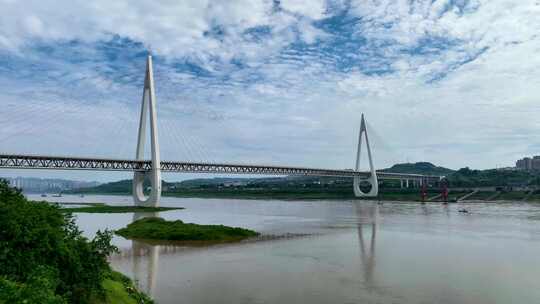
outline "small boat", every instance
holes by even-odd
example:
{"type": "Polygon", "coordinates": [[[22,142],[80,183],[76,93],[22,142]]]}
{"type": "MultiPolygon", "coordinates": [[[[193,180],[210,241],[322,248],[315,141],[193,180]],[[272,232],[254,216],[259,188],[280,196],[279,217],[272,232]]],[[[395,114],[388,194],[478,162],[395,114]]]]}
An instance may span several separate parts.
{"type": "Polygon", "coordinates": [[[463,213],[468,213],[470,212],[466,209],[459,209],[458,212],[463,213]]]}
{"type": "Polygon", "coordinates": [[[53,197],[62,197],[62,194],[60,193],[56,194],[54,194],[53,197]]]}
{"type": "Polygon", "coordinates": [[[42,195],[41,193],[41,197],[47,197],[47,194],[43,193],[42,195]]]}

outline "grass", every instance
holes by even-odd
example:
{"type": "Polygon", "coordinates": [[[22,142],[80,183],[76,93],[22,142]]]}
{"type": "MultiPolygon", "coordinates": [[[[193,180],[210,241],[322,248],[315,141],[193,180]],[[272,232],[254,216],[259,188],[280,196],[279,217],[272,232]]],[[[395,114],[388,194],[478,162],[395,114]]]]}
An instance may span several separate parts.
{"type": "Polygon", "coordinates": [[[163,196],[181,197],[190,198],[224,198],[247,199],[273,199],[286,200],[307,199],[305,200],[314,199],[316,200],[321,199],[351,199],[355,197],[352,191],[336,191],[330,190],[326,192],[322,191],[318,191],[302,190],[300,189],[296,191],[264,190],[188,190],[180,192],[164,192],[163,196]]]}
{"type": "MultiPolygon", "coordinates": [[[[246,199],[267,199],[290,200],[354,200],[359,198],[355,197],[352,187],[341,189],[297,189],[288,191],[274,190],[200,190],[177,192],[167,192],[163,194],[164,196],[185,197],[210,198],[223,198],[246,199]]],[[[379,196],[374,199],[385,201],[421,201],[421,189],[408,189],[403,191],[397,190],[383,190],[379,192],[379,196]]],[[[428,197],[438,194],[438,191],[429,190],[428,197]]],[[[364,198],[368,200],[372,200],[375,198],[364,198]]]]}
{"type": "Polygon", "coordinates": [[[108,277],[104,280],[102,284],[105,290],[105,297],[101,299],[96,298],[91,301],[91,304],[150,304],[154,303],[148,296],[141,292],[139,292],[130,279],[121,273],[112,270],[108,277]]]}
{"type": "Polygon", "coordinates": [[[511,192],[504,192],[499,195],[496,200],[514,200],[521,201],[526,195],[527,194],[523,191],[513,191],[511,192]]]}
{"type": "MultiPolygon", "coordinates": [[[[287,200],[354,200],[358,199],[388,201],[407,201],[412,202],[421,200],[421,189],[416,188],[400,189],[380,188],[378,198],[355,198],[352,187],[324,188],[296,188],[290,189],[286,188],[278,189],[228,189],[178,189],[174,191],[163,192],[162,196],[189,198],[214,198],[237,199],[264,199],[287,200]]],[[[482,191],[468,198],[467,200],[484,200],[496,192],[482,191]]],[[[453,191],[450,189],[448,200],[453,201],[471,192],[469,191],[453,191]]],[[[496,199],[515,200],[519,200],[525,196],[524,194],[510,194],[496,199]]],[[[436,188],[429,188],[427,198],[440,194],[440,189],[436,188]]],[[[100,193],[100,194],[123,195],[130,195],[129,191],[124,193],[100,193]]],[[[540,196],[533,195],[529,201],[540,200],[540,196]]],[[[434,201],[442,201],[439,198],[434,201]]]]}
{"type": "MultiPolygon", "coordinates": [[[[379,196],[375,199],[379,200],[386,201],[420,201],[421,199],[421,195],[420,190],[417,190],[413,192],[395,192],[379,193],[379,196]]],[[[427,196],[428,198],[432,196],[434,196],[438,193],[435,193],[429,192],[427,196]]],[[[374,198],[369,198],[372,199],[374,198]]]]}
{"type": "Polygon", "coordinates": [[[131,298],[129,294],[121,283],[108,279],[107,279],[102,283],[106,293],[106,297],[105,302],[107,303],[130,304],[137,304],[135,299],[131,298]]]}
{"type": "Polygon", "coordinates": [[[536,193],[532,194],[529,198],[528,201],[540,202],[540,193],[536,193]]]}
{"type": "Polygon", "coordinates": [[[495,192],[491,191],[480,191],[467,198],[467,200],[485,200],[495,194],[495,192]]]}
{"type": "Polygon", "coordinates": [[[116,234],[129,239],[143,239],[169,241],[213,241],[220,242],[239,241],[246,238],[258,236],[260,234],[251,230],[235,227],[230,227],[222,225],[201,225],[190,223],[185,223],[179,220],[173,221],[167,221],[158,217],[150,217],[141,219],[130,224],[126,227],[116,231],[116,234]]]}
{"type": "MultiPolygon", "coordinates": [[[[193,198],[219,198],[242,199],[265,199],[288,200],[354,200],[358,199],[388,201],[407,201],[412,202],[421,200],[420,189],[381,189],[377,198],[356,198],[352,190],[348,188],[338,189],[312,189],[276,190],[264,189],[250,190],[240,189],[235,190],[231,189],[215,190],[189,190],[174,192],[164,192],[162,196],[193,198]]],[[[502,193],[494,200],[506,200],[521,201],[526,194],[522,191],[512,191],[514,192],[502,193]]],[[[495,193],[491,191],[481,191],[465,200],[485,200],[495,193]]],[[[448,201],[453,201],[471,192],[469,191],[463,191],[455,192],[450,189],[448,201]]],[[[431,197],[440,193],[440,189],[429,189],[427,197],[431,197]]],[[[532,202],[540,201],[540,193],[531,196],[527,201],[532,202]]],[[[141,210],[149,212],[158,211],[160,210],[141,210]]],[[[440,197],[433,201],[441,201],[440,197]]],[[[89,203],[93,205],[96,203],[89,203]]]]}
{"type": "Polygon", "coordinates": [[[121,213],[144,212],[158,212],[183,209],[185,208],[181,207],[153,207],[131,206],[112,206],[104,204],[96,203],[89,204],[87,203],[85,207],[70,207],[61,209],[62,212],[81,213],[121,213]]]}

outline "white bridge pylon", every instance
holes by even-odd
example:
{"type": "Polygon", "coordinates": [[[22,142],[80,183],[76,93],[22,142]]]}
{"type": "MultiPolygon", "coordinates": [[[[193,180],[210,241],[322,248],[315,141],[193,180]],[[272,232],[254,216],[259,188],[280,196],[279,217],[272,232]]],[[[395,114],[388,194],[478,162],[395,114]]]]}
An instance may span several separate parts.
{"type": "Polygon", "coordinates": [[[364,114],[362,114],[361,119],[358,141],[357,156],[356,160],[355,171],[360,171],[361,148],[362,144],[362,137],[364,134],[365,138],[367,151],[370,169],[370,175],[368,179],[363,179],[359,176],[354,176],[353,181],[353,187],[354,193],[356,197],[376,197],[378,194],[378,180],[375,168],[373,164],[372,156],[369,141],[366,124],[364,118],[364,114]],[[372,186],[369,192],[365,193],[360,189],[360,185],[361,181],[367,181],[372,186]]]}
{"type": "Polygon", "coordinates": [[[151,157],[152,166],[150,170],[146,171],[135,171],[133,181],[133,197],[134,201],[137,206],[158,207],[162,189],[161,180],[161,167],[157,125],[156,100],[155,95],[153,74],[152,61],[152,57],[148,55],[143,93],[137,145],[136,156],[136,160],[144,161],[144,150],[146,138],[146,120],[148,115],[150,119],[151,157]],[[144,187],[143,183],[147,177],[151,183],[151,190],[147,198],[144,194],[144,187]]]}

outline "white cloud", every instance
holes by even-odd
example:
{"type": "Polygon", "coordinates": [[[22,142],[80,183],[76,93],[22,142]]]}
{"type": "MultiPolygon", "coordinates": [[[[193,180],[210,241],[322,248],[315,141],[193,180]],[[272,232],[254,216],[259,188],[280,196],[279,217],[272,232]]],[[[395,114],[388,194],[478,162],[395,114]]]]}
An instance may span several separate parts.
{"type": "MultiPolygon", "coordinates": [[[[38,41],[49,45],[73,39],[87,42],[80,50],[85,58],[93,56],[92,43],[109,40],[114,35],[140,42],[164,59],[156,69],[161,116],[164,158],[192,158],[210,156],[216,160],[244,161],[344,168],[352,166],[356,135],[360,113],[364,112],[377,135],[374,140],[380,146],[375,159],[380,167],[404,160],[425,160],[448,166],[492,167],[501,163],[509,165],[524,154],[537,153],[540,130],[538,99],[540,95],[540,59],[536,55],[540,49],[540,6],[533,1],[494,0],[490,1],[353,1],[349,16],[363,19],[348,21],[345,29],[353,34],[325,31],[313,23],[331,15],[324,1],[281,1],[281,10],[276,10],[272,1],[241,1],[187,1],[147,3],[124,1],[32,1],[3,3],[3,16],[0,20],[0,49],[19,52],[23,60],[36,60],[27,47],[38,41]],[[169,64],[177,63],[179,58],[187,58],[212,74],[206,78],[173,69],[169,64]],[[254,27],[268,31],[259,39],[248,39],[246,30],[254,27]],[[386,73],[365,73],[365,69],[375,70],[385,64],[391,67],[386,73]],[[304,42],[304,49],[291,49],[291,43],[304,42]],[[239,59],[243,65],[240,69],[229,63],[233,59],[239,59]],[[430,39],[438,40],[442,46],[422,42],[430,39]],[[345,61],[352,58],[346,69],[337,65],[345,61]],[[350,39],[333,43],[336,38],[350,39]]],[[[0,69],[0,82],[6,89],[0,97],[16,107],[9,118],[30,110],[36,123],[63,110],[68,116],[44,130],[37,129],[23,136],[43,136],[42,142],[31,143],[28,149],[38,151],[50,149],[69,150],[70,140],[59,135],[65,125],[79,125],[68,132],[70,137],[90,138],[106,148],[109,142],[124,147],[121,153],[108,148],[98,153],[131,155],[129,133],[134,136],[139,88],[132,83],[125,84],[103,75],[107,63],[69,63],[57,57],[46,64],[55,67],[38,73],[51,73],[46,83],[18,83],[0,69]],[[93,89],[103,95],[98,104],[77,99],[93,89]],[[41,101],[33,107],[22,104],[30,86],[41,101]],[[85,128],[93,122],[80,111],[99,116],[100,129],[85,128]],[[106,113],[120,113],[120,122],[106,113]]],[[[125,69],[136,78],[144,63],[137,63],[125,69]]],[[[15,149],[23,149],[16,139],[8,142],[15,149]]],[[[0,138],[12,131],[0,128],[0,138]]]]}
{"type": "Polygon", "coordinates": [[[283,0],[279,2],[284,9],[293,13],[313,19],[320,19],[324,16],[325,8],[326,10],[326,5],[325,1],[321,0],[313,0],[309,1],[301,0],[283,0]]]}
{"type": "MultiPolygon", "coordinates": [[[[135,2],[123,0],[115,1],[69,1],[65,0],[52,3],[46,1],[4,2],[2,6],[3,17],[0,21],[0,41],[5,48],[15,49],[23,47],[37,39],[48,41],[78,39],[84,41],[94,41],[110,38],[112,34],[142,42],[157,54],[193,58],[206,62],[213,56],[228,60],[235,56],[251,58],[255,52],[277,51],[296,38],[288,32],[290,26],[297,23],[297,19],[284,12],[273,12],[273,5],[271,1],[250,1],[246,0],[226,1],[200,1],[135,2]],[[248,43],[240,37],[247,28],[267,26],[273,29],[273,35],[261,44],[248,43]],[[215,26],[221,27],[223,36],[217,37],[210,35],[215,26]]],[[[317,1],[316,6],[311,2],[291,1],[282,3],[290,12],[313,19],[322,17],[324,7],[322,1],[317,1]]],[[[313,41],[316,33],[313,27],[305,24],[298,28],[307,41],[313,41]]]]}

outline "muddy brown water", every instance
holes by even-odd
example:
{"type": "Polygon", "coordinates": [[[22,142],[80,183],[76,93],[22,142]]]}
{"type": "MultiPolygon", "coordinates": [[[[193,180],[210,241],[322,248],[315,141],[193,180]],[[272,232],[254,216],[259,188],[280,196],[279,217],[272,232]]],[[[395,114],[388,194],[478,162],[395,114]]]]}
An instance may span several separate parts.
{"type": "MultiPolygon", "coordinates": [[[[111,258],[113,267],[136,280],[140,287],[161,304],[180,303],[540,303],[540,205],[523,203],[487,204],[425,204],[399,202],[379,204],[366,201],[292,201],[175,198],[165,197],[162,206],[187,207],[183,210],[161,212],[160,217],[202,224],[221,224],[252,229],[264,234],[261,240],[205,246],[193,246],[178,244],[157,245],[115,237],[114,242],[122,251],[111,258]],[[457,211],[462,208],[469,210],[468,215],[457,211]]],[[[99,229],[117,229],[146,214],[77,214],[77,223],[89,238],[99,229]]],[[[132,204],[129,196],[89,196],[82,197],[65,195],[60,198],[45,198],[70,202],[102,202],[113,205],[132,204]]],[[[38,195],[30,199],[43,200],[38,195]]]]}

